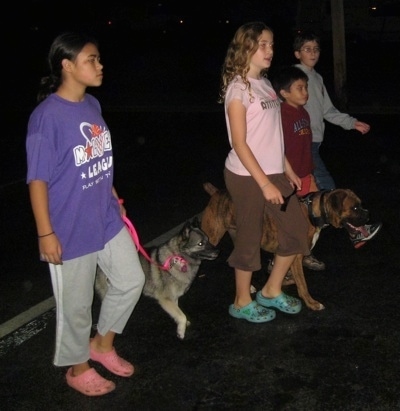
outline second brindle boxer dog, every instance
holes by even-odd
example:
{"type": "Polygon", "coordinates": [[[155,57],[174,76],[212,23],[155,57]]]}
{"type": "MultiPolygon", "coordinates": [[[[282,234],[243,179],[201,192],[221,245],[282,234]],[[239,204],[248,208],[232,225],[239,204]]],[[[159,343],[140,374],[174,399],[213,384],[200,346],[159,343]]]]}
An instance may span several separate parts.
{"type": "MultiPolygon", "coordinates": [[[[308,233],[310,248],[314,246],[322,228],[330,225],[336,228],[345,228],[349,233],[353,233],[369,221],[369,211],[361,207],[361,199],[350,189],[335,189],[330,191],[320,191],[309,194],[299,200],[302,204],[302,209],[309,221],[309,228],[308,233]]],[[[235,214],[232,201],[226,189],[220,190],[208,182],[202,185],[211,197],[208,204],[202,213],[201,228],[208,236],[211,243],[217,245],[227,231],[233,240],[235,236],[235,214]]],[[[299,254],[295,259],[290,269],[293,279],[292,283],[296,284],[299,297],[303,299],[307,307],[313,310],[320,310],[325,308],[323,304],[313,299],[309,293],[303,270],[302,261],[303,256],[299,254]]],[[[270,216],[265,211],[264,220],[263,235],[261,241],[261,248],[268,252],[274,253],[278,247],[276,226],[270,216]]]]}

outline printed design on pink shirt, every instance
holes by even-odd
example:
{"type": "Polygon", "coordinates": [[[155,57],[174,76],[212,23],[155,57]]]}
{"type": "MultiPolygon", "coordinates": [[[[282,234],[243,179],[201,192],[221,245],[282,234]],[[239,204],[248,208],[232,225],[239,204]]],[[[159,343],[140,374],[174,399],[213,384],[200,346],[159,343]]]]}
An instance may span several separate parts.
{"type": "Polygon", "coordinates": [[[277,98],[276,100],[261,100],[261,108],[264,110],[271,109],[275,109],[280,107],[280,102],[277,98]]]}

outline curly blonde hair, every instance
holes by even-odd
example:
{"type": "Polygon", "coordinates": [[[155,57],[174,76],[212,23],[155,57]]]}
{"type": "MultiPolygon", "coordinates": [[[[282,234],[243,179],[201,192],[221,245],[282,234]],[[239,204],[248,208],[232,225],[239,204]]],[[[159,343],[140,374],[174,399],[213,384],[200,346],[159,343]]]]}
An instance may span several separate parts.
{"type": "MultiPolygon", "coordinates": [[[[221,82],[218,102],[223,104],[225,97],[227,88],[230,83],[236,76],[240,76],[249,91],[250,96],[251,98],[251,88],[247,76],[250,66],[250,60],[257,50],[259,46],[258,41],[264,29],[273,33],[272,29],[262,22],[248,22],[239,27],[228,47],[225,59],[222,67],[221,76],[221,82]]],[[[267,68],[261,72],[262,77],[267,75],[267,68]]]]}

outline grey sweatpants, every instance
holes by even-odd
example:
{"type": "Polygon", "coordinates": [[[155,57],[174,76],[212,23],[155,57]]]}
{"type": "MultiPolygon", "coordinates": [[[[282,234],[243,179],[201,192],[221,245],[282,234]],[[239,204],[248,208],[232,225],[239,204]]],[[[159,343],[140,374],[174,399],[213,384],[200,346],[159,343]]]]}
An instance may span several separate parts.
{"type": "Polygon", "coordinates": [[[98,323],[98,332],[104,336],[109,330],[118,333],[122,332],[140,297],[144,285],[145,279],[135,246],[128,231],[125,226],[115,237],[106,244],[103,250],[70,260],[64,261],[62,265],[49,264],[54,296],[56,301],[56,338],[54,360],[55,366],[64,366],[85,363],[89,358],[89,341],[92,324],[92,305],[94,294],[94,285],[97,263],[108,278],[110,285],[102,302],[98,323]]]}

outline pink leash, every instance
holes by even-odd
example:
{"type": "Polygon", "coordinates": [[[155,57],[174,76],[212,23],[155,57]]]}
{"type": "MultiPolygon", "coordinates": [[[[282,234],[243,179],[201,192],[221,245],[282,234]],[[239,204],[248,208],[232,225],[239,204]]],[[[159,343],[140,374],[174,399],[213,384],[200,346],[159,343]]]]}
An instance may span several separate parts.
{"type": "Polygon", "coordinates": [[[151,263],[158,266],[161,269],[165,271],[169,271],[174,264],[179,264],[181,272],[187,272],[187,264],[186,260],[181,257],[177,256],[171,256],[166,260],[162,266],[160,266],[152,260],[144,248],[140,244],[139,238],[137,233],[132,223],[126,216],[122,216],[122,218],[127,227],[134,242],[138,251],[151,263]]]}

